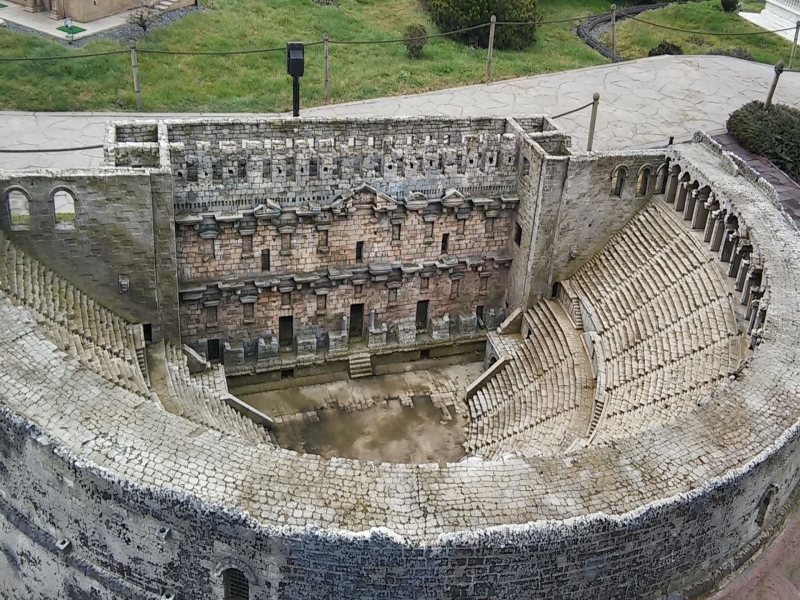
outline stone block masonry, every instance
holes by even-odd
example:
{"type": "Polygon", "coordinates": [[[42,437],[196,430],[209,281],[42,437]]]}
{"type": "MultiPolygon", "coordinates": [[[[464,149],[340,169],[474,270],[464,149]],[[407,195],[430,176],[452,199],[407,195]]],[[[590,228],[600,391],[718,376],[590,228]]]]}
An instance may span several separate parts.
{"type": "MultiPolygon", "coordinates": [[[[627,598],[685,597],[737,567],[766,541],[796,497],[800,427],[798,351],[800,247],[796,229],[778,208],[770,186],[704,138],[665,150],[579,155],[546,118],[477,120],[385,120],[364,122],[364,140],[355,121],[241,120],[131,124],[109,134],[108,167],[90,172],[0,173],[0,223],[14,242],[42,258],[65,282],[128,318],[206,340],[211,323],[237,365],[247,365],[253,345],[260,363],[282,362],[286,343],[297,345],[303,363],[326,351],[345,356],[358,332],[362,350],[423,347],[419,335],[449,345],[473,335],[484,272],[488,272],[485,325],[509,312],[508,335],[523,337],[537,321],[526,308],[594,256],[602,268],[585,271],[603,311],[594,326],[631,322],[609,345],[670,329],[640,315],[649,308],[671,311],[668,323],[681,321],[698,300],[648,303],[671,283],[663,245],[704,242],[741,289],[729,299],[748,310],[747,340],[753,353],[729,375],[653,427],[638,421],[627,432],[544,456],[508,452],[491,461],[473,455],[457,463],[382,464],[301,454],[204,427],[100,376],[47,337],[55,329],[33,311],[0,292],[0,596],[11,598],[226,598],[225,581],[234,575],[252,599],[627,598]],[[217,189],[220,206],[203,205],[199,169],[175,160],[180,154],[209,156],[213,185],[215,145],[259,148],[253,142],[290,139],[296,161],[308,151],[308,179],[326,166],[311,161],[325,139],[382,149],[388,135],[401,139],[409,126],[430,127],[443,172],[366,179],[377,157],[335,164],[353,174],[310,194],[318,182],[237,189],[232,182],[217,189]],[[631,225],[646,252],[598,253],[639,208],[662,191],[676,224],[670,235],[631,225]],[[496,140],[503,174],[459,173],[458,149],[474,129],[484,160],[496,140]],[[75,228],[59,237],[49,205],[51,192],[68,181],[77,200],[75,228]],[[629,266],[649,256],[664,269],[664,281],[646,275],[630,289],[629,266]],[[430,222],[436,237],[449,232],[448,251],[424,244],[430,222]],[[428,291],[427,327],[417,328],[417,301],[428,291]],[[350,307],[362,296],[361,331],[353,331],[350,307]],[[20,191],[28,208],[28,221],[10,213],[20,191]],[[385,239],[395,218],[402,229],[399,247],[385,239]],[[262,270],[257,251],[268,248],[276,266],[262,270]],[[486,235],[493,209],[503,243],[486,235]],[[125,287],[116,273],[133,267],[125,287]],[[288,315],[300,324],[284,335],[288,315]]],[[[608,377],[641,378],[653,374],[668,401],[676,382],[645,352],[623,352],[608,377]]],[[[680,330],[686,369],[703,370],[691,326],[680,330]]],[[[45,274],[25,277],[13,292],[35,304],[45,274]]],[[[512,384],[530,379],[515,360],[496,382],[512,384]]],[[[544,334],[532,337],[544,369],[555,358],[544,334]]],[[[520,420],[498,418],[498,425],[513,436],[520,420]]],[[[636,393],[615,398],[630,404],[651,400],[636,393]]],[[[554,386],[567,391],[570,379],[555,375],[554,386]]],[[[720,328],[701,322],[704,338],[720,328]]]]}

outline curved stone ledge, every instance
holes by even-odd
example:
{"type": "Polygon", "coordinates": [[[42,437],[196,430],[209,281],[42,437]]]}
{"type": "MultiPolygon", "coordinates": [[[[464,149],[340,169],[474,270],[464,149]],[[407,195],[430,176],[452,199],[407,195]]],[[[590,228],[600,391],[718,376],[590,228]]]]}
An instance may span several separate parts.
{"type": "MultiPolygon", "coordinates": [[[[800,329],[800,247],[796,230],[777,207],[767,185],[699,137],[696,144],[670,148],[670,159],[713,187],[719,201],[740,217],[766,265],[770,304],[757,349],[747,364],[700,403],[696,411],[630,439],[554,457],[414,465],[362,463],[345,459],[328,460],[261,445],[251,446],[197,427],[106,381],[55,349],[23,311],[0,296],[0,480],[7,504],[45,532],[72,541],[71,552],[104,571],[124,573],[124,579],[149,593],[174,591],[187,598],[212,597],[218,588],[214,567],[229,556],[245,562],[259,576],[255,597],[375,598],[526,597],[533,590],[542,597],[654,597],[690,587],[710,571],[721,569],[775,520],[800,479],[796,458],[800,449],[800,373],[795,333],[800,329]],[[776,488],[760,526],[755,521],[770,485],[776,488]],[[163,525],[171,530],[161,542],[155,532],[163,525]]],[[[47,575],[19,562],[16,573],[28,573],[29,581],[66,576],[62,567],[47,575]]],[[[0,534],[11,535],[9,521],[0,519],[0,534]]],[[[0,590],[14,594],[14,579],[0,590]]]]}

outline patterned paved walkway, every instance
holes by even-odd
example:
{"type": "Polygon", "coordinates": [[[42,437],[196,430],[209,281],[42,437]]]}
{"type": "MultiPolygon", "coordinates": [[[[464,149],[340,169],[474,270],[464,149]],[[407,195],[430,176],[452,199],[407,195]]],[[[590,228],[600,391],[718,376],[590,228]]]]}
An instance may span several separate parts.
{"type": "MultiPolygon", "coordinates": [[[[600,92],[601,100],[595,149],[599,150],[665,143],[671,135],[679,140],[690,136],[696,130],[716,131],[722,129],[730,112],[750,100],[764,98],[773,76],[773,67],[726,57],[700,56],[665,56],[621,63],[409,96],[384,98],[304,110],[302,115],[371,116],[421,115],[469,116],[548,113],[558,114],[588,103],[594,91],[600,92]]],[[[111,113],[30,113],[0,112],[0,148],[62,147],[103,143],[105,121],[111,118],[153,117],[162,115],[148,114],[142,115],[111,113]]],[[[0,155],[0,168],[51,167],[86,167],[99,165],[103,152],[97,150],[83,153],[0,155]]],[[[585,148],[590,110],[559,119],[561,126],[574,135],[575,148],[585,148]]],[[[800,107],[800,73],[784,73],[776,95],[777,101],[800,107]]]]}

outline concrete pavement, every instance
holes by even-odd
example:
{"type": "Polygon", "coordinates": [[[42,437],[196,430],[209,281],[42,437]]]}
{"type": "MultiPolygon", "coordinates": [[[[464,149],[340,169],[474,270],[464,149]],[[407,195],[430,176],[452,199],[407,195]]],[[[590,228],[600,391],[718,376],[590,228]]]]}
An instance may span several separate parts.
{"type": "MultiPolygon", "coordinates": [[[[305,109],[301,114],[305,116],[404,116],[425,115],[462,116],[561,113],[590,102],[593,92],[598,91],[601,95],[595,146],[596,151],[665,143],[671,135],[679,140],[690,136],[696,130],[716,131],[722,129],[730,112],[751,100],[764,99],[774,74],[772,66],[721,56],[662,56],[615,64],[449,89],[416,95],[385,98],[305,109]]],[[[0,112],[0,148],[38,148],[92,145],[103,143],[105,122],[113,118],[219,116],[225,115],[133,113],[44,113],[0,112]]],[[[102,159],[102,150],[57,154],[0,154],[0,169],[35,167],[51,168],[98,166],[102,159]]],[[[591,110],[584,111],[559,119],[559,123],[573,135],[575,148],[585,148],[591,110]]],[[[800,73],[784,73],[778,87],[776,101],[800,107],[800,73]]]]}

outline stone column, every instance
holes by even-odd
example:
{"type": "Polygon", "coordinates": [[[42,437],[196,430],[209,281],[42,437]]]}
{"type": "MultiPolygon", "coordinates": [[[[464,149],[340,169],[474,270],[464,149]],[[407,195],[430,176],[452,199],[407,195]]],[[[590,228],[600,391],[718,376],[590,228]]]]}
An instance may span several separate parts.
{"type": "Polygon", "coordinates": [[[689,193],[691,184],[688,182],[680,182],[678,190],[678,194],[675,203],[675,210],[678,212],[682,212],[685,207],[687,195],[689,193]]]}
{"type": "Polygon", "coordinates": [[[710,192],[706,191],[700,191],[696,200],[694,212],[692,216],[691,227],[693,229],[704,229],[709,210],[709,205],[706,204],[708,200],[710,192]]]}
{"type": "Polygon", "coordinates": [[[683,219],[686,220],[692,219],[694,213],[698,198],[698,193],[697,189],[691,189],[688,194],[683,212],[683,219]]]}
{"type": "Polygon", "coordinates": [[[680,171],[671,171],[668,175],[668,180],[665,200],[669,203],[674,202],[679,183],[680,171]]]}
{"type": "Polygon", "coordinates": [[[725,211],[720,211],[716,214],[716,218],[713,222],[713,232],[710,241],[709,250],[712,252],[716,252],[720,249],[726,229],[725,224],[725,219],[726,215],[725,211]]]}

